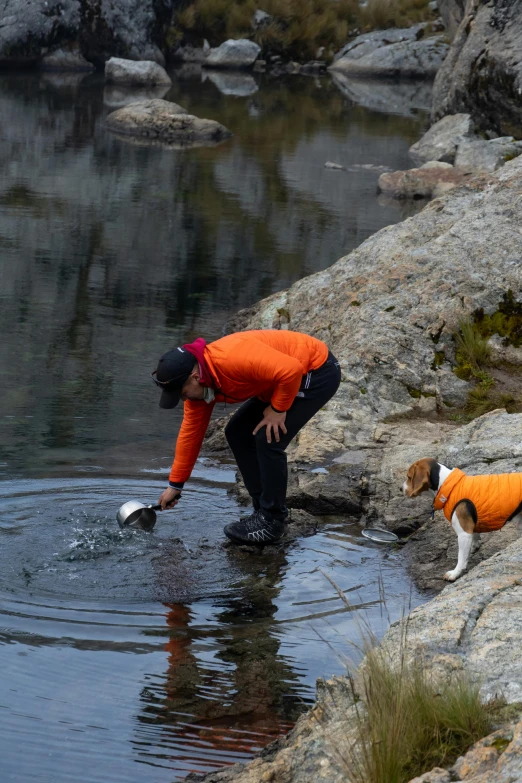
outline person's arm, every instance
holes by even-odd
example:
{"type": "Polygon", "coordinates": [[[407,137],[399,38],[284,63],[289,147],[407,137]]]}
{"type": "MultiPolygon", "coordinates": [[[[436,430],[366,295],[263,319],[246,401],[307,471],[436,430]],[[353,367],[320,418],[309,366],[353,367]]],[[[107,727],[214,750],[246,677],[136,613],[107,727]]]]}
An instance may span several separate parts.
{"type": "Polygon", "coordinates": [[[174,459],[169,478],[169,488],[161,494],[159,501],[163,508],[175,506],[178,501],[185,482],[190,476],[200,451],[201,447],[214,407],[214,403],[207,403],[203,401],[186,400],[184,404],[184,414],[176,445],[174,459]]]}

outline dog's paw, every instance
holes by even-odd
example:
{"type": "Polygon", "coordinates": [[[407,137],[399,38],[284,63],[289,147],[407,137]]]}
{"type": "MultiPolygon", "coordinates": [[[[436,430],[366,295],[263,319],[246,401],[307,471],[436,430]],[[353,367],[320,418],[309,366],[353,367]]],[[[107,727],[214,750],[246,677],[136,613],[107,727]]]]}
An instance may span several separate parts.
{"type": "Polygon", "coordinates": [[[444,574],[443,579],[450,582],[454,582],[458,577],[459,573],[455,571],[449,571],[444,574]]]}

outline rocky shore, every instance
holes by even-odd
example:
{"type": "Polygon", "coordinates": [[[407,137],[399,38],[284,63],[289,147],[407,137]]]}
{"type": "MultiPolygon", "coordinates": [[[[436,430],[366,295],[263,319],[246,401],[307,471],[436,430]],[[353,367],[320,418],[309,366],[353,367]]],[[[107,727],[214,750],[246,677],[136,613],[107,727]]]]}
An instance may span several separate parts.
{"type": "MultiPolygon", "coordinates": [[[[429,497],[408,502],[399,491],[409,464],[427,455],[473,474],[522,471],[522,414],[496,410],[463,425],[461,417],[474,382],[457,377],[455,335],[461,321],[488,315],[496,324],[507,300],[518,314],[522,298],[521,232],[522,218],[522,158],[517,158],[494,173],[475,178],[429,204],[423,211],[402,223],[383,229],[333,266],[239,313],[227,329],[290,328],[314,334],[327,342],[340,361],[343,371],[342,386],[333,401],[300,433],[290,453],[290,505],[317,513],[334,510],[358,515],[365,522],[381,524],[403,536],[402,551],[417,584],[436,593],[443,588],[442,574],[456,563],[456,539],[440,511],[432,522],[429,497]]],[[[408,650],[413,657],[421,652],[435,672],[464,670],[482,683],[484,698],[499,693],[513,706],[521,702],[518,645],[520,638],[518,601],[522,549],[517,530],[510,526],[482,538],[467,575],[409,617],[408,650]]],[[[348,779],[342,752],[354,731],[353,696],[342,678],[319,684],[317,703],[285,739],[269,747],[255,761],[206,776],[206,783],[274,781],[292,783],[316,779],[336,783],[348,779]]],[[[486,738],[450,771],[441,769],[423,778],[424,783],[519,780],[519,725],[502,726],[502,753],[486,738]]],[[[517,316],[511,316],[512,334],[492,335],[489,342],[501,352],[505,377],[519,378],[522,366],[517,316]]],[[[393,626],[382,643],[392,656],[397,653],[400,634],[393,626]]],[[[210,449],[224,448],[218,423],[207,442],[210,449]]]]}

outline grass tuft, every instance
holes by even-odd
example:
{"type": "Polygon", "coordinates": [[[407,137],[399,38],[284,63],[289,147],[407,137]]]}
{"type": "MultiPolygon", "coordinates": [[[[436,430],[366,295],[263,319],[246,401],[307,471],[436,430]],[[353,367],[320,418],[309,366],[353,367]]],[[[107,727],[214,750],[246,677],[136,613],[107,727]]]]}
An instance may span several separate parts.
{"type": "Polygon", "coordinates": [[[383,649],[372,645],[368,650],[361,669],[362,685],[361,701],[356,701],[357,715],[356,740],[350,753],[347,776],[350,783],[404,783],[436,766],[449,766],[473,744],[491,732],[494,720],[501,706],[499,700],[484,703],[481,699],[479,686],[462,673],[441,682],[435,679],[421,658],[410,662],[405,655],[405,634],[398,661],[392,662],[383,649]]]}
{"type": "Polygon", "coordinates": [[[459,331],[455,334],[456,348],[456,356],[458,367],[457,375],[462,378],[468,379],[475,375],[485,366],[489,364],[491,357],[491,351],[486,338],[482,336],[473,322],[460,321],[459,326],[459,331]]]}
{"type": "Polygon", "coordinates": [[[360,25],[366,29],[387,29],[393,27],[405,27],[426,20],[429,13],[428,0],[369,0],[366,6],[360,9],[360,25]]]}

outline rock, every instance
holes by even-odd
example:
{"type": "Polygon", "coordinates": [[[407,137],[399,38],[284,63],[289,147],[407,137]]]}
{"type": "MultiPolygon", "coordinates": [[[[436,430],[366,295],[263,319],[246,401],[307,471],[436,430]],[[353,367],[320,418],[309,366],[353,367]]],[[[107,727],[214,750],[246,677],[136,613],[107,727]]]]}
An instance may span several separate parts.
{"type": "Polygon", "coordinates": [[[328,161],[324,164],[324,168],[335,170],[345,170],[345,167],[341,165],[334,162],[328,161]]]}
{"type": "Polygon", "coordinates": [[[508,161],[522,154],[522,141],[516,141],[511,137],[501,137],[493,140],[473,139],[463,139],[459,144],[455,160],[455,165],[463,169],[474,173],[493,172],[502,166],[508,161]]]}
{"type": "Polygon", "coordinates": [[[470,175],[462,170],[454,167],[450,164],[437,161],[431,161],[418,168],[381,174],[378,181],[378,186],[380,191],[395,198],[427,198],[436,197],[462,184],[468,180],[470,175]]]}
{"type": "MultiPolygon", "coordinates": [[[[163,44],[163,31],[169,23],[172,12],[172,0],[160,4],[155,0],[121,0],[117,3],[107,2],[85,2],[81,0],[62,0],[58,3],[52,3],[47,0],[5,0],[0,11],[0,63],[16,65],[35,63],[61,49],[68,51],[77,49],[81,57],[98,68],[102,68],[105,61],[113,56],[137,60],[152,60],[164,65],[164,58],[160,48],[163,44]]],[[[52,67],[70,66],[75,64],[69,57],[60,56],[52,67]]]]}
{"type": "Polygon", "coordinates": [[[378,49],[388,46],[395,43],[416,41],[423,37],[426,25],[425,23],[407,28],[394,28],[384,31],[378,30],[357,36],[356,38],[348,43],[334,55],[334,62],[349,55],[352,59],[359,59],[373,53],[378,49]]]}
{"type": "Polygon", "coordinates": [[[272,23],[273,19],[271,15],[260,9],[257,9],[254,13],[252,19],[252,28],[256,31],[263,29],[267,27],[272,23]]]}
{"type": "Polygon", "coordinates": [[[259,89],[255,80],[250,74],[240,73],[234,73],[209,70],[207,73],[207,77],[218,89],[223,95],[232,95],[238,97],[246,97],[255,94],[259,89]]]}
{"type": "Polygon", "coordinates": [[[438,767],[433,769],[433,770],[411,780],[409,783],[451,783],[452,779],[448,771],[438,767]]]}
{"type": "Polygon", "coordinates": [[[108,129],[119,134],[139,137],[172,145],[191,146],[219,142],[231,136],[231,132],[223,126],[215,121],[198,118],[188,114],[177,104],[162,100],[155,99],[133,103],[110,114],[107,118],[106,122],[108,129]]]}
{"type": "Polygon", "coordinates": [[[344,56],[336,60],[329,68],[333,71],[341,71],[345,74],[375,78],[389,77],[415,77],[426,78],[434,76],[442,64],[449,48],[441,36],[435,36],[425,39],[395,43],[379,46],[366,54],[362,54],[362,48],[356,48],[347,52],[344,56]]]}
{"type": "Polygon", "coordinates": [[[105,63],[105,78],[108,83],[127,84],[142,86],[167,85],[171,85],[171,80],[164,68],[155,62],[149,61],[135,61],[112,57],[105,63]]]}
{"type": "Polygon", "coordinates": [[[443,20],[446,29],[451,40],[452,41],[463,18],[466,4],[466,0],[438,0],[438,10],[443,20]]]}
{"type": "Polygon", "coordinates": [[[48,5],[44,0],[5,0],[0,11],[0,63],[16,65],[36,63],[48,52],[49,48],[56,48],[57,44],[64,45],[77,41],[81,23],[80,0],[64,0],[60,3],[48,5]]]}
{"type": "Polygon", "coordinates": [[[416,163],[421,163],[429,161],[442,161],[450,163],[454,163],[457,148],[463,139],[474,136],[474,126],[469,114],[457,114],[447,116],[439,120],[426,132],[422,138],[410,147],[409,154],[416,163]]]}
{"type": "Polygon", "coordinates": [[[59,48],[50,53],[45,55],[40,62],[40,67],[43,70],[60,71],[83,71],[88,72],[94,70],[94,65],[86,60],[80,52],[77,45],[59,48]]]}
{"type": "Polygon", "coordinates": [[[417,116],[419,110],[428,112],[431,108],[432,96],[432,87],[430,82],[426,80],[405,80],[401,82],[382,80],[358,79],[336,71],[331,71],[333,81],[342,93],[352,102],[374,111],[403,116],[417,116]]]}
{"type": "Polygon", "coordinates": [[[522,136],[522,5],[520,0],[509,2],[482,2],[475,0],[467,4],[465,14],[457,31],[448,56],[435,81],[432,118],[436,120],[445,115],[460,112],[469,112],[480,128],[491,129],[502,135],[522,136]]]}
{"type": "Polygon", "coordinates": [[[244,39],[235,40],[229,39],[218,47],[210,50],[209,54],[204,63],[204,67],[216,68],[248,69],[252,67],[260,53],[261,49],[255,42],[244,39]]]}

